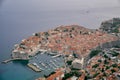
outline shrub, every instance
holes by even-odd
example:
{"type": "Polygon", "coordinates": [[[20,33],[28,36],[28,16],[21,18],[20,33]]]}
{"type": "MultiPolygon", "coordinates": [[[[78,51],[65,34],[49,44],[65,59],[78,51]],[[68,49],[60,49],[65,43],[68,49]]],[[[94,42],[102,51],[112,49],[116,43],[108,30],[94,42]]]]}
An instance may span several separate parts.
{"type": "Polygon", "coordinates": [[[97,55],[102,51],[100,50],[93,50],[92,52],[91,50],[90,57],[91,58],[97,55]]]}
{"type": "Polygon", "coordinates": [[[102,60],[98,60],[98,62],[102,62],[102,60]]]}
{"type": "Polygon", "coordinates": [[[112,53],[113,58],[114,57],[119,55],[120,54],[114,51],[112,53]]]}
{"type": "Polygon", "coordinates": [[[109,58],[105,53],[104,58],[109,58]]]}
{"type": "Polygon", "coordinates": [[[120,69],[120,66],[117,67],[120,69]]]}
{"type": "Polygon", "coordinates": [[[106,70],[110,68],[110,66],[106,66],[106,70]]]}
{"type": "Polygon", "coordinates": [[[110,63],[106,60],[104,60],[104,64],[108,64],[110,63]]]}
{"type": "Polygon", "coordinates": [[[67,64],[70,65],[72,64],[72,61],[67,61],[67,64]]]}
{"type": "Polygon", "coordinates": [[[69,78],[75,74],[72,73],[66,73],[62,79],[63,80],[65,80],[69,78]]]}
{"type": "Polygon", "coordinates": [[[114,73],[116,71],[113,69],[111,69],[111,72],[114,73]]]}
{"type": "Polygon", "coordinates": [[[96,64],[92,66],[92,68],[96,68],[100,65],[98,64],[96,64]]]}
{"type": "Polygon", "coordinates": [[[93,79],[94,78],[100,73],[97,73],[93,75],[93,79]]]}
{"type": "Polygon", "coordinates": [[[112,67],[117,67],[119,65],[115,64],[112,64],[112,67]]]}

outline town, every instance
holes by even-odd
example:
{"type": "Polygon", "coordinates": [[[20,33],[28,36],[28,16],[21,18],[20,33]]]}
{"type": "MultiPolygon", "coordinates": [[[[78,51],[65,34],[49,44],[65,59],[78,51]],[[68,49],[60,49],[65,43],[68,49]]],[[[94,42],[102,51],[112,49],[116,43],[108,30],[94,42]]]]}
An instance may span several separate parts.
{"type": "Polygon", "coordinates": [[[120,45],[119,35],[120,29],[120,19],[118,18],[113,18],[113,19],[106,21],[102,23],[100,29],[91,29],[85,28],[81,26],[75,25],[64,26],[60,26],[54,29],[49,30],[46,32],[42,32],[34,33],[33,36],[28,37],[27,39],[23,39],[20,43],[15,45],[11,55],[12,56],[12,60],[16,59],[23,60],[28,60],[30,61],[27,65],[32,69],[37,72],[41,72],[43,69],[38,65],[42,65],[46,70],[49,66],[50,67],[55,70],[51,73],[52,74],[46,75],[42,78],[41,77],[35,80],[114,80],[112,79],[119,80],[120,78],[120,45]],[[56,59],[48,61],[50,63],[44,63],[36,58],[41,55],[46,54],[52,56],[52,58],[62,58],[62,65],[56,63],[58,62],[56,59]]]}

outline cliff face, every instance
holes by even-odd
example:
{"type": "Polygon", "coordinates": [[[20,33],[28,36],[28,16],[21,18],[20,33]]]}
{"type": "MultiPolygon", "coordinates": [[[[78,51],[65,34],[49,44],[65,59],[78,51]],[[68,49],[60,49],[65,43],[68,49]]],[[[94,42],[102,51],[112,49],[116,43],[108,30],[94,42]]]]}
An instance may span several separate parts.
{"type": "Polygon", "coordinates": [[[76,25],[72,25],[68,26],[62,26],[55,28],[57,29],[50,30],[46,32],[35,33],[34,35],[26,39],[22,40],[22,42],[18,45],[17,45],[13,51],[12,56],[14,58],[20,58],[22,59],[27,57],[28,58],[29,56],[33,56],[40,50],[45,50],[53,52],[63,53],[66,54],[70,54],[74,53],[79,54],[82,56],[84,56],[88,55],[88,54],[92,48],[94,48],[101,44],[108,42],[114,41],[118,39],[117,37],[103,32],[98,30],[93,30],[89,29],[76,25]],[[19,56],[15,56],[16,52],[19,55],[24,54],[26,54],[27,55],[23,57],[19,56]]]}

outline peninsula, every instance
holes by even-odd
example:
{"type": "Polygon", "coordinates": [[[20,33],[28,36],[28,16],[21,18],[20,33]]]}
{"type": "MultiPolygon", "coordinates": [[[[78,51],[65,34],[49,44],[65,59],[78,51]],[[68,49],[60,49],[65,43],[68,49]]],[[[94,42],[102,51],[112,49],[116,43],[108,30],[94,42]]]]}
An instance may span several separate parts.
{"type": "Polygon", "coordinates": [[[13,59],[24,59],[28,60],[30,56],[34,56],[40,51],[56,52],[58,53],[67,55],[68,54],[72,54],[74,53],[83,56],[85,56],[89,54],[91,49],[95,48],[99,45],[103,44],[104,43],[118,40],[118,37],[117,37],[113,35],[108,34],[99,30],[94,30],[85,28],[81,26],[75,25],[72,25],[68,26],[62,26],[55,28],[57,29],[50,30],[46,32],[44,32],[34,33],[33,36],[28,37],[27,39],[23,39],[20,44],[16,44],[13,51],[12,56],[13,59]]]}
{"type": "MultiPolygon", "coordinates": [[[[113,18],[113,19],[102,22],[102,23],[99,29],[90,29],[77,25],[60,26],[54,29],[49,30],[45,32],[41,32],[35,33],[31,36],[26,39],[22,39],[21,43],[15,45],[11,56],[12,56],[12,60],[16,59],[23,60],[30,60],[30,58],[36,56],[39,52],[56,53],[63,56],[65,64],[64,67],[59,68],[55,70],[56,71],[48,76],[44,76],[44,78],[35,79],[38,80],[111,80],[116,79],[114,80],[119,80],[120,72],[120,39],[119,41],[120,35],[119,37],[120,29],[120,18],[113,18]]],[[[39,67],[38,65],[34,63],[35,64],[30,67],[40,68],[39,67]]]]}

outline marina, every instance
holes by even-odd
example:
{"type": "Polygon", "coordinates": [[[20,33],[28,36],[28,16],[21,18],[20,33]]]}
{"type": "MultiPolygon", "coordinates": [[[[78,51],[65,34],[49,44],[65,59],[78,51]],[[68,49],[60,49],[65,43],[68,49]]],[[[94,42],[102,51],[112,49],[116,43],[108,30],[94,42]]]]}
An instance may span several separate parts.
{"type": "MultiPolygon", "coordinates": [[[[29,60],[29,64],[33,64],[37,66],[36,67],[40,69],[42,71],[38,71],[41,72],[50,71],[51,72],[58,68],[63,66],[64,62],[63,64],[63,57],[59,56],[60,57],[54,57],[54,59],[52,55],[47,55],[50,53],[45,54],[47,53],[43,53],[41,54],[37,54],[36,57],[34,57],[29,60]],[[45,58],[44,59],[44,57],[45,57],[45,58]]],[[[37,70],[33,69],[33,66],[32,68],[35,72],[37,70]]],[[[31,68],[31,67],[30,66],[30,68],[31,68]]]]}

